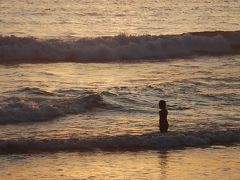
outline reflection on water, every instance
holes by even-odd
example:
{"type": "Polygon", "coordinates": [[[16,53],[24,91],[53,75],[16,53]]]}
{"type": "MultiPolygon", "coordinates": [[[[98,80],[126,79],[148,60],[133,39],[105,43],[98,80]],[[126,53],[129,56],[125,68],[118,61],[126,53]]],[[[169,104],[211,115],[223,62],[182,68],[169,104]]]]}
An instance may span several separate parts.
{"type": "Polygon", "coordinates": [[[168,151],[166,150],[161,150],[163,151],[159,151],[158,154],[159,158],[160,172],[160,179],[165,179],[167,178],[168,170],[169,166],[168,168],[168,151]]]}
{"type": "Polygon", "coordinates": [[[172,34],[197,31],[222,30],[239,30],[239,0],[230,1],[210,0],[201,1],[189,0],[175,0],[174,2],[167,0],[138,0],[124,1],[114,0],[110,1],[106,0],[94,1],[65,0],[51,1],[46,0],[36,1],[32,0],[24,1],[13,0],[9,1],[1,1],[0,6],[0,22],[1,32],[3,35],[10,34],[21,36],[54,37],[78,37],[110,35],[115,35],[120,33],[135,34],[172,34]]]}
{"type": "Polygon", "coordinates": [[[115,179],[119,180],[128,179],[208,179],[239,179],[240,163],[239,150],[240,150],[239,146],[229,147],[215,146],[215,147],[203,149],[191,149],[164,151],[128,152],[114,152],[76,153],[36,154],[8,155],[0,156],[0,179],[14,179],[18,180],[23,179],[29,179],[29,177],[34,177],[34,179],[96,179],[115,179]]]}

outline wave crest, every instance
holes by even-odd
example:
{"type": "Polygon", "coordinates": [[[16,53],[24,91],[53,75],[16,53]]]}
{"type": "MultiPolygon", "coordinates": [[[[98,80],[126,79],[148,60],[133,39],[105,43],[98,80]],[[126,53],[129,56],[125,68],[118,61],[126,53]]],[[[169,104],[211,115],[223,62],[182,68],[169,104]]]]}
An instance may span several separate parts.
{"type": "Polygon", "coordinates": [[[76,40],[64,40],[58,39],[46,40],[42,40],[32,37],[0,36],[0,63],[20,63],[24,62],[35,63],[39,62],[43,63],[48,62],[97,62],[130,61],[144,59],[144,60],[178,58],[199,55],[213,55],[236,54],[240,54],[240,31],[232,31],[227,32],[221,31],[216,31],[214,32],[209,32],[187,33],[179,35],[171,35],[153,36],[149,35],[139,36],[128,36],[123,34],[121,35],[111,37],[83,38],[76,40]]]}
{"type": "MultiPolygon", "coordinates": [[[[9,124],[23,122],[29,122],[44,121],[51,120],[58,117],[70,114],[77,114],[91,110],[95,108],[108,108],[110,105],[105,102],[100,94],[92,94],[81,97],[61,98],[45,98],[41,97],[29,98],[22,98],[12,97],[5,101],[8,103],[1,103],[0,112],[0,124],[9,124]]],[[[29,91],[37,93],[41,92],[42,95],[43,91],[38,90],[34,89],[26,89],[29,91]]]]}
{"type": "Polygon", "coordinates": [[[204,132],[197,132],[175,133],[159,134],[161,133],[154,133],[138,135],[107,136],[103,137],[90,138],[86,138],[54,139],[47,139],[43,140],[29,139],[5,140],[0,141],[0,153],[15,153],[38,152],[45,152],[68,151],[94,151],[98,150],[107,151],[125,151],[131,150],[135,151],[144,150],[153,150],[172,149],[176,149],[190,147],[204,147],[214,145],[227,145],[240,142],[240,130],[232,130],[230,131],[204,132]]]}

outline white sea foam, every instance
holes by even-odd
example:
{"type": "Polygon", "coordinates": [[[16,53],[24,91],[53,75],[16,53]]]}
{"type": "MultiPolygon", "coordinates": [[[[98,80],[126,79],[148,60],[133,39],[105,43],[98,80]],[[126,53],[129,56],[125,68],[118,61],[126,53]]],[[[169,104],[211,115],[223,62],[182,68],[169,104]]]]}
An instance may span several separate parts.
{"type": "Polygon", "coordinates": [[[218,55],[239,53],[240,41],[240,31],[228,32],[217,32],[211,32],[189,33],[178,35],[153,36],[149,35],[141,36],[133,36],[121,35],[110,37],[87,38],[83,38],[76,40],[62,40],[58,39],[46,40],[29,37],[22,38],[14,36],[0,37],[0,63],[16,63],[27,62],[31,63],[42,62],[57,62],[61,61],[66,62],[70,61],[81,62],[99,62],[126,61],[130,62],[134,60],[141,60],[178,58],[199,55],[218,55]]]}

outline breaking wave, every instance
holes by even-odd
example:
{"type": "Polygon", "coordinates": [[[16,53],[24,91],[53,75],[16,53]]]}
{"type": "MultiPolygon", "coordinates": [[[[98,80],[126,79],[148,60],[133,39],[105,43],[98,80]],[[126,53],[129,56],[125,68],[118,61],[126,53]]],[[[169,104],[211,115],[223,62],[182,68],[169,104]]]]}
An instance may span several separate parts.
{"type": "Polygon", "coordinates": [[[0,105],[0,124],[12,124],[22,122],[34,122],[51,120],[58,117],[63,116],[70,114],[77,114],[95,109],[96,108],[107,108],[112,105],[106,103],[103,98],[100,94],[95,93],[79,97],[49,97],[50,93],[44,91],[37,88],[24,88],[23,90],[24,92],[29,91],[36,94],[45,96],[25,97],[13,97],[6,99],[0,105]]]}
{"type": "Polygon", "coordinates": [[[205,147],[213,145],[229,145],[235,143],[240,143],[240,130],[232,130],[230,131],[204,132],[168,133],[167,134],[153,133],[138,135],[107,136],[102,137],[88,138],[81,138],[59,139],[47,139],[43,140],[29,139],[3,140],[0,141],[0,153],[15,153],[38,152],[45,152],[68,151],[94,151],[98,150],[107,151],[126,151],[153,150],[172,149],[176,149],[190,147],[205,147]]]}
{"type": "Polygon", "coordinates": [[[149,60],[153,59],[155,60],[188,57],[199,55],[215,55],[238,54],[240,53],[240,31],[232,31],[227,32],[221,31],[215,31],[213,32],[205,32],[187,33],[179,35],[169,35],[153,36],[149,35],[137,36],[130,36],[122,34],[117,36],[109,37],[85,38],[81,38],[77,40],[69,40],[53,39],[47,40],[30,37],[0,36],[0,64],[13,63],[36,63],[59,62],[107,62],[122,61],[131,62],[134,60],[149,60]]]}

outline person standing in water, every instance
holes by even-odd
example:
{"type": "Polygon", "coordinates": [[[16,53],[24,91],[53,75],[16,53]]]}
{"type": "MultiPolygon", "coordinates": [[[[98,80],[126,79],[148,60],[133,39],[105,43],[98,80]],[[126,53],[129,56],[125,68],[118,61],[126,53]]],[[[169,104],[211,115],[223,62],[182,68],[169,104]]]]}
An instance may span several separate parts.
{"type": "Polygon", "coordinates": [[[159,124],[160,132],[162,133],[166,133],[168,130],[168,125],[169,127],[167,119],[168,111],[166,107],[166,101],[162,100],[160,100],[159,103],[159,110],[160,108],[159,115],[159,124]]]}

